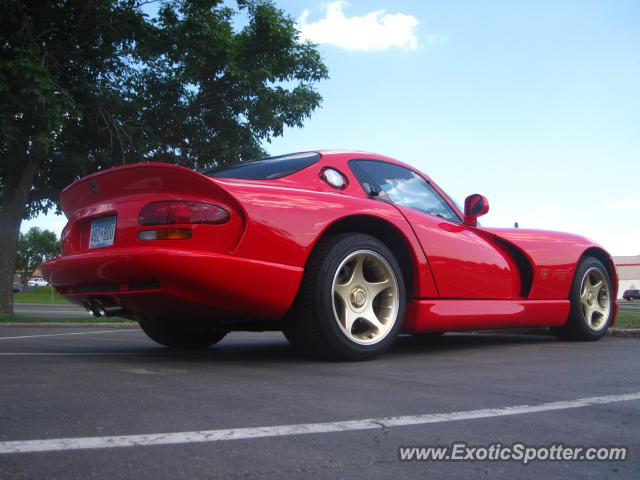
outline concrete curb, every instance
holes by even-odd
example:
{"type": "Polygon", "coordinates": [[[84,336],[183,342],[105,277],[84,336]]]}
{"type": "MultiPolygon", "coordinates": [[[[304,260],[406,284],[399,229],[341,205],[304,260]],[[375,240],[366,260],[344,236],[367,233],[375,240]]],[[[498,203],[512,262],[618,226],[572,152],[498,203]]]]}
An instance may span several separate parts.
{"type": "MultiPolygon", "coordinates": [[[[494,334],[529,335],[535,335],[550,336],[552,335],[546,328],[514,328],[510,329],[500,329],[488,330],[468,331],[465,333],[484,334],[494,334]]],[[[606,335],[609,336],[632,338],[640,338],[640,329],[609,328],[606,335]]]]}
{"type": "Polygon", "coordinates": [[[623,337],[632,338],[640,338],[640,329],[628,329],[614,328],[610,328],[607,332],[607,336],[623,337]]]}
{"type": "Polygon", "coordinates": [[[0,326],[25,327],[71,327],[78,328],[76,327],[99,328],[113,328],[136,329],[141,328],[137,322],[131,323],[76,323],[54,322],[35,322],[33,323],[0,323],[0,326]]]}
{"type": "MultiPolygon", "coordinates": [[[[60,322],[24,323],[0,323],[0,326],[25,327],[67,327],[106,328],[139,329],[140,327],[137,322],[129,323],[68,323],[60,322]]],[[[486,334],[499,334],[540,335],[549,335],[549,333],[543,329],[504,329],[500,330],[493,330],[471,331],[465,333],[486,334]]],[[[632,338],[640,338],[640,329],[631,329],[611,328],[606,332],[608,336],[632,338]]]]}

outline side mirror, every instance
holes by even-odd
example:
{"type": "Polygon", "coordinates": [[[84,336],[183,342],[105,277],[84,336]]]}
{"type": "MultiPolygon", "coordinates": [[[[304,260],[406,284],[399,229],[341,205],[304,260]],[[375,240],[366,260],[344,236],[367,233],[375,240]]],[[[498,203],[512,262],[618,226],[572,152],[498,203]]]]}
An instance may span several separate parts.
{"type": "Polygon", "coordinates": [[[478,194],[472,194],[465,199],[464,210],[464,224],[475,227],[477,224],[477,218],[489,212],[489,202],[485,196],[478,194]]]}

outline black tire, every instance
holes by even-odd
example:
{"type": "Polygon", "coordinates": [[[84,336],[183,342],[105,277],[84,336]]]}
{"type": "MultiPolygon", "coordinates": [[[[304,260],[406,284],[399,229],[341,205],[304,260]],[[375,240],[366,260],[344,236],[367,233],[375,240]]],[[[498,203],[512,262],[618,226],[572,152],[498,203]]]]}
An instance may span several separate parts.
{"type": "Polygon", "coordinates": [[[173,348],[196,349],[204,349],[222,340],[228,332],[223,330],[208,328],[198,328],[181,325],[170,321],[153,319],[151,320],[142,320],[139,322],[142,329],[149,338],[162,345],[173,348]]]}
{"type": "Polygon", "coordinates": [[[387,351],[393,343],[402,327],[406,304],[405,286],[401,268],[393,254],[385,244],[370,235],[358,233],[347,233],[332,236],[320,241],[313,251],[307,263],[305,274],[294,305],[284,321],[284,334],[291,344],[301,353],[326,359],[355,361],[372,359],[387,351]],[[361,313],[348,310],[349,306],[367,308],[361,313]],[[348,305],[344,295],[348,290],[352,291],[347,297],[352,303],[348,305]],[[345,272],[348,278],[344,284],[340,283],[345,272]],[[358,269],[362,276],[355,277],[358,269]],[[362,278],[361,283],[357,283],[357,278],[362,278]],[[346,325],[350,318],[351,326],[346,325]]]}
{"type": "Polygon", "coordinates": [[[596,258],[587,256],[580,261],[573,280],[569,297],[571,304],[568,320],[563,326],[552,330],[562,340],[573,340],[590,341],[597,340],[605,334],[612,320],[614,309],[614,299],[612,295],[612,282],[608,271],[601,261],[596,258]],[[603,285],[598,288],[590,288],[595,281],[596,285],[601,280],[603,285]]]}

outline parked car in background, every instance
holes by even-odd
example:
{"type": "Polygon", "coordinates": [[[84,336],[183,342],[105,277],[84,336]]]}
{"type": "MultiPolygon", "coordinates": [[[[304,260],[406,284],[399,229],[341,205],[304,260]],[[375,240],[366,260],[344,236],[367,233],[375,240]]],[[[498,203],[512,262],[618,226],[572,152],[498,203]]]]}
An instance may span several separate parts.
{"type": "Polygon", "coordinates": [[[628,289],[630,290],[625,290],[622,297],[627,301],[631,301],[635,299],[640,299],[640,290],[636,289],[628,289]]]}
{"type": "Polygon", "coordinates": [[[49,286],[49,284],[46,280],[41,277],[35,277],[30,280],[27,283],[28,286],[49,286]]]}

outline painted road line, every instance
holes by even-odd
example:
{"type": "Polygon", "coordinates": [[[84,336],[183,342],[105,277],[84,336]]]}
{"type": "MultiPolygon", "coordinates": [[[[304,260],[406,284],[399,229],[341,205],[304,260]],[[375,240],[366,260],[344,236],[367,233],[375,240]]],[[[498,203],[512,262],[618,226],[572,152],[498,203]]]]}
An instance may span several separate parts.
{"type": "Polygon", "coordinates": [[[562,410],[634,400],[640,400],[640,392],[633,393],[594,397],[532,405],[521,405],[506,407],[446,413],[377,418],[360,420],[260,427],[134,435],[73,438],[66,438],[0,442],[0,454],[59,451],[176,444],[199,443],[312,434],[358,431],[375,429],[490,418],[562,410]]]}
{"type": "Polygon", "coordinates": [[[57,334],[31,335],[25,336],[1,337],[0,336],[0,340],[19,339],[29,338],[48,337],[60,336],[73,335],[84,335],[106,333],[121,332],[138,331],[138,329],[124,329],[112,328],[114,329],[103,331],[80,332],[76,332],[57,334]]]}

